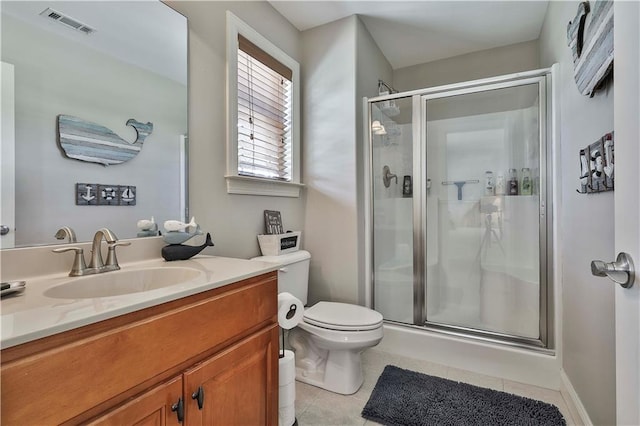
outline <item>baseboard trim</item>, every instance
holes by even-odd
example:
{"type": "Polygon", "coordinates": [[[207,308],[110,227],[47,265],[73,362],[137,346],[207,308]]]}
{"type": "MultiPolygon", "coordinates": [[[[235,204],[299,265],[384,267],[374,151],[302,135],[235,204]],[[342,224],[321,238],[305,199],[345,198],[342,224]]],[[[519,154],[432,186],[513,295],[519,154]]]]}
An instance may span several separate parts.
{"type": "Polygon", "coordinates": [[[587,412],[578,395],[565,372],[563,368],[560,371],[560,392],[564,399],[574,419],[578,424],[588,426],[594,426],[587,412]]]}

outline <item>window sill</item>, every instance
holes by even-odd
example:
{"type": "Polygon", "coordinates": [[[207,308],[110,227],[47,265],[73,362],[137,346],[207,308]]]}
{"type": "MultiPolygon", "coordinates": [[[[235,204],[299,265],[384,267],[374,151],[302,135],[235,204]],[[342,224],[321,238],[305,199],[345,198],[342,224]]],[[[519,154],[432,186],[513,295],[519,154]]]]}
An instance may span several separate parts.
{"type": "Polygon", "coordinates": [[[227,193],[232,194],[253,195],[298,198],[300,195],[300,191],[304,186],[304,184],[271,180],[235,175],[226,175],[227,187],[227,193]]]}

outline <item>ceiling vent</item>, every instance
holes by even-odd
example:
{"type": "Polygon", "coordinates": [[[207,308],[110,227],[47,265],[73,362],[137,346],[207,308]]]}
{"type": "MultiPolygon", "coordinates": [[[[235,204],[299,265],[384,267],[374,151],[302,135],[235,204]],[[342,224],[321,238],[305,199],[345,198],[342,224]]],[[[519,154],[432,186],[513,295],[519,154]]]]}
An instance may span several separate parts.
{"type": "Polygon", "coordinates": [[[39,14],[42,16],[51,19],[60,23],[70,28],[81,32],[88,35],[94,33],[96,30],[81,22],[64,14],[50,8],[47,8],[39,14]]]}

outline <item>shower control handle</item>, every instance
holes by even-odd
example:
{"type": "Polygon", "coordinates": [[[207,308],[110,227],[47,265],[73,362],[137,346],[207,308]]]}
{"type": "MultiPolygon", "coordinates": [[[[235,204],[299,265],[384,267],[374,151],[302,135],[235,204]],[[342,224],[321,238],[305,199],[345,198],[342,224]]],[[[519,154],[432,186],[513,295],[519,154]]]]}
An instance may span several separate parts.
{"type": "Polygon", "coordinates": [[[397,179],[397,175],[391,173],[389,166],[385,165],[382,172],[383,174],[383,185],[384,183],[385,188],[389,188],[391,181],[391,179],[395,179],[396,186],[398,181],[397,179]]]}
{"type": "Polygon", "coordinates": [[[615,262],[607,263],[600,260],[595,260],[591,262],[591,271],[594,276],[603,277],[607,277],[619,284],[624,288],[629,288],[633,285],[635,278],[635,272],[633,262],[631,258],[627,253],[622,252],[619,253],[615,262]]]}

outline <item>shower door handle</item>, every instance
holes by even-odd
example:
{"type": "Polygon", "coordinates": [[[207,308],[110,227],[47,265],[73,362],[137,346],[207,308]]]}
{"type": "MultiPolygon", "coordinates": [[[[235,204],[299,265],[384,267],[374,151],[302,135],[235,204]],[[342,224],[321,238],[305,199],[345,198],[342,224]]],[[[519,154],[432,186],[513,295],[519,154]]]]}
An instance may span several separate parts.
{"type": "Polygon", "coordinates": [[[627,253],[623,252],[619,253],[615,262],[608,263],[598,260],[591,261],[591,271],[594,276],[607,277],[619,284],[624,288],[629,288],[633,285],[635,278],[635,272],[633,262],[631,258],[627,253]]]}

